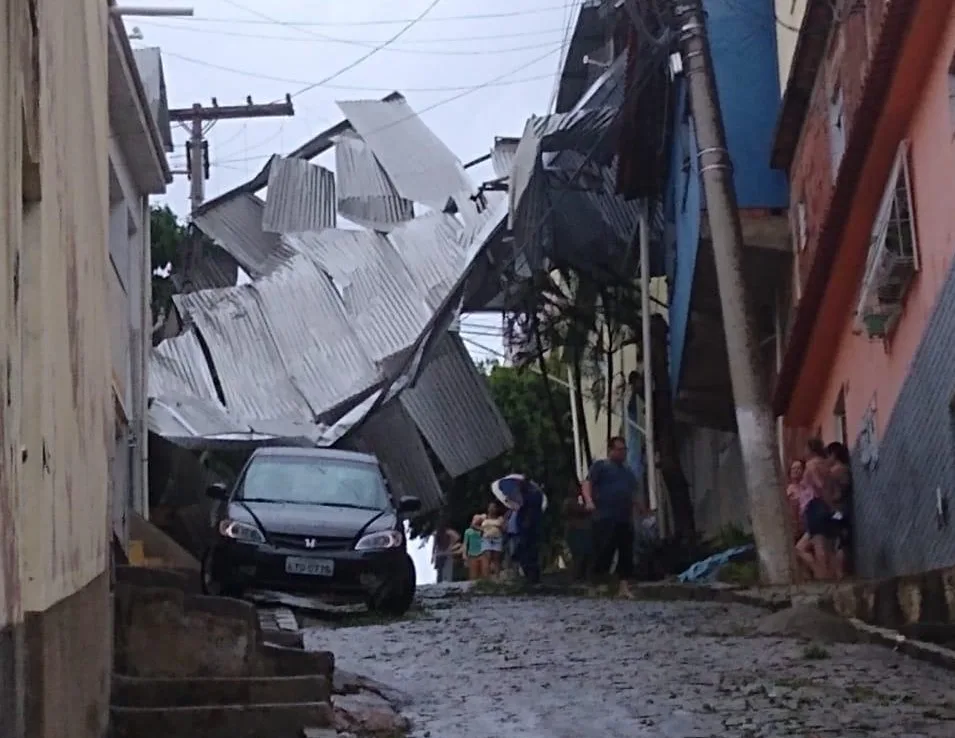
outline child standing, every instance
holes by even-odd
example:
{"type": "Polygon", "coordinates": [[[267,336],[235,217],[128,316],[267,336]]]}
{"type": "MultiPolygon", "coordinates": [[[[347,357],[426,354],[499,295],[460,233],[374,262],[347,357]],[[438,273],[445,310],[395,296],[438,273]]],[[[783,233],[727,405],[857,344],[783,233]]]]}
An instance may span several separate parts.
{"type": "Polygon", "coordinates": [[[495,576],[500,572],[503,553],[504,531],[506,522],[501,507],[495,502],[491,502],[488,508],[488,512],[481,525],[481,531],[483,539],[483,551],[486,558],[485,571],[488,576],[495,576]]]}
{"type": "Polygon", "coordinates": [[[469,580],[475,581],[484,577],[484,565],[482,527],[484,516],[476,514],[472,519],[470,527],[465,531],[463,556],[467,565],[469,580]]]}

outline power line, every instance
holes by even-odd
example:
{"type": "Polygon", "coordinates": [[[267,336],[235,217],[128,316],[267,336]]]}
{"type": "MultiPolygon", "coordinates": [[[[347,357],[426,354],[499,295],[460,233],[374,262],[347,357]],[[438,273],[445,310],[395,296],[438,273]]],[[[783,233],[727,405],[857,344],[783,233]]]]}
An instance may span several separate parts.
{"type": "MultiPolygon", "coordinates": [[[[163,55],[193,64],[250,78],[299,85],[316,84],[305,80],[274,76],[230,67],[164,50],[163,55]]],[[[358,92],[377,92],[393,90],[395,86],[377,87],[328,84],[322,84],[322,88],[358,92]]],[[[470,86],[446,86],[407,88],[401,87],[405,92],[455,92],[470,89],[470,86]]],[[[547,74],[501,82],[495,86],[506,86],[549,78],[553,75],[547,74]]]]}
{"type": "MultiPolygon", "coordinates": [[[[543,30],[480,35],[431,37],[423,39],[410,39],[398,46],[389,46],[389,51],[408,53],[429,53],[422,50],[416,51],[404,47],[415,44],[456,43],[517,38],[550,36],[556,34],[566,35],[566,28],[561,27],[543,30]]],[[[205,28],[192,28],[187,25],[178,25],[149,21],[149,22],[137,24],[141,29],[153,27],[191,33],[200,33],[206,36],[210,35],[252,39],[264,41],[289,41],[305,43],[314,43],[313,39],[301,36],[279,35],[266,35],[205,28]]],[[[318,41],[371,48],[377,44],[372,41],[342,38],[315,33],[309,33],[318,41]]],[[[276,25],[287,25],[283,22],[276,21],[276,25]]],[[[300,29],[303,33],[307,29],[300,29]]]]}
{"type": "MultiPolygon", "coordinates": [[[[565,44],[560,44],[550,51],[504,73],[491,78],[480,84],[465,89],[457,93],[418,110],[367,133],[369,136],[383,131],[426,112],[436,109],[474,93],[496,85],[511,76],[537,63],[546,59],[563,48],[565,44]]],[[[261,159],[263,155],[238,159],[225,159],[222,163],[228,163],[261,159]]]]}
{"type": "MultiPolygon", "coordinates": [[[[543,6],[538,8],[494,13],[472,14],[449,16],[442,16],[434,18],[423,18],[419,21],[414,19],[385,19],[346,22],[342,21],[280,21],[273,19],[246,19],[224,18],[194,16],[169,19],[191,23],[216,23],[258,25],[276,24],[290,26],[335,27],[355,27],[385,25],[398,25],[412,22],[416,23],[421,22],[432,23],[467,20],[476,20],[520,17],[540,14],[558,10],[566,10],[567,2],[559,5],[543,6]]],[[[255,11],[230,2],[229,4],[239,7],[248,12],[261,15],[255,11]]]]}
{"type": "MultiPolygon", "coordinates": [[[[375,46],[352,62],[339,69],[321,80],[307,85],[292,95],[294,97],[298,96],[334,80],[356,67],[397,40],[427,16],[437,5],[442,0],[431,0],[424,10],[415,17],[407,21],[403,21],[404,25],[397,32],[381,43],[375,46]]],[[[233,0],[224,0],[229,4],[265,19],[272,23],[288,24],[258,11],[247,8],[233,0]]]]}
{"type": "MultiPolygon", "coordinates": [[[[485,56],[489,54],[501,54],[542,49],[552,46],[556,41],[552,40],[550,42],[518,46],[495,48],[471,49],[446,49],[440,50],[408,49],[389,47],[377,48],[381,52],[395,53],[422,56],[439,56],[443,57],[454,56],[485,56]]],[[[163,48],[163,55],[170,53],[163,48]]],[[[307,41],[308,39],[297,39],[307,41]]]]}

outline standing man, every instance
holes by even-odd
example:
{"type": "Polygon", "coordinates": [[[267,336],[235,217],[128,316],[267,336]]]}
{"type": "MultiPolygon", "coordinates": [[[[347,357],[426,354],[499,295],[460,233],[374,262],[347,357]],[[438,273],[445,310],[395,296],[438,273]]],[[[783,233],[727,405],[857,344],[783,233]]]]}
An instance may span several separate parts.
{"type": "Polygon", "coordinates": [[[626,597],[631,595],[629,581],[633,575],[634,542],[635,538],[634,517],[642,518],[646,510],[639,491],[639,483],[635,475],[626,464],[627,448],[624,438],[617,436],[610,439],[607,459],[594,462],[582,487],[582,492],[586,507],[593,515],[593,527],[595,552],[594,573],[598,575],[608,575],[615,553],[617,554],[617,574],[620,580],[620,595],[626,597]]]}

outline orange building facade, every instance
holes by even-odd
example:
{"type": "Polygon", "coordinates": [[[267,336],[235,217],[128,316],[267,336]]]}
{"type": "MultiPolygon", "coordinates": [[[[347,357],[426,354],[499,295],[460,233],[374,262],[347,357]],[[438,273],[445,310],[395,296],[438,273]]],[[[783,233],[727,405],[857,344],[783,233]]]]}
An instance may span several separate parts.
{"type": "Polygon", "coordinates": [[[871,576],[907,573],[955,564],[955,523],[949,523],[949,506],[955,507],[955,257],[955,3],[932,0],[868,0],[838,3],[810,0],[796,48],[774,147],[774,164],[790,173],[794,276],[781,301],[779,363],[773,403],[784,424],[787,456],[799,456],[809,435],[846,443],[852,453],[855,490],[852,507],[858,575],[871,576]]]}

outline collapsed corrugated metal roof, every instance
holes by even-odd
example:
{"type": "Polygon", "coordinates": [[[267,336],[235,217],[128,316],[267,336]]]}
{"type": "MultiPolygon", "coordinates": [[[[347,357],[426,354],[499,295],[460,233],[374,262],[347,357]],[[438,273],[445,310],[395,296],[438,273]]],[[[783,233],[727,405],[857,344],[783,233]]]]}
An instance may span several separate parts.
{"type": "Polygon", "coordinates": [[[290,257],[292,252],[284,250],[277,234],[265,232],[262,224],[265,205],[257,196],[242,192],[233,199],[221,201],[215,206],[194,217],[193,222],[195,226],[236,259],[240,266],[252,277],[261,277],[267,275],[278,265],[290,257]]]}
{"type": "Polygon", "coordinates": [[[481,465],[507,451],[514,442],[509,429],[495,404],[487,401],[488,391],[484,377],[479,373],[459,336],[447,332],[436,346],[433,355],[413,387],[406,390],[400,395],[400,401],[448,472],[455,477],[481,465]]]}
{"type": "Polygon", "coordinates": [[[517,152],[517,149],[520,139],[511,137],[496,137],[491,153],[492,168],[497,178],[505,178],[510,176],[514,158],[517,152]]]}
{"type": "Polygon", "coordinates": [[[195,332],[187,331],[173,338],[165,340],[153,349],[149,366],[148,389],[149,396],[174,395],[187,395],[219,402],[212,375],[195,332]]]}
{"type": "Polygon", "coordinates": [[[416,219],[389,233],[389,240],[420,287],[430,309],[436,310],[453,285],[464,265],[467,235],[453,216],[436,213],[416,219]]]}
{"type": "Polygon", "coordinates": [[[371,149],[402,197],[428,206],[437,210],[443,210],[449,198],[474,194],[476,190],[459,160],[435,134],[423,123],[403,98],[390,101],[341,101],[337,103],[356,131],[371,149]]]}
{"type": "Polygon", "coordinates": [[[336,173],[338,184],[338,210],[346,218],[356,224],[378,231],[389,231],[400,223],[411,220],[414,216],[413,202],[400,196],[394,185],[366,142],[352,131],[339,137],[335,146],[336,173]]]}
{"type": "Polygon", "coordinates": [[[263,210],[261,227],[265,232],[277,234],[316,231],[336,227],[336,208],[335,177],[331,171],[302,159],[273,156],[269,171],[268,196],[263,210]]]}
{"type": "Polygon", "coordinates": [[[513,160],[509,192],[509,218],[517,248],[534,271],[556,262],[594,273],[608,272],[624,279],[635,266],[628,258],[641,203],[625,200],[616,194],[614,163],[616,140],[612,133],[618,123],[618,110],[623,98],[621,83],[626,68],[625,58],[620,56],[597,80],[569,112],[531,118],[527,123],[513,160]]]}
{"type": "Polygon", "coordinates": [[[378,372],[355,333],[330,277],[308,258],[300,255],[276,268],[271,275],[247,285],[175,296],[177,306],[196,326],[207,343],[228,406],[244,418],[260,420],[282,418],[312,421],[377,382],[378,372]]]}
{"type": "Polygon", "coordinates": [[[344,444],[355,450],[374,454],[378,459],[389,482],[394,497],[415,496],[422,500],[422,512],[430,512],[441,507],[444,497],[420,434],[414,423],[400,403],[391,400],[385,404],[361,426],[356,434],[344,444]]]}
{"type": "MultiPolygon", "coordinates": [[[[316,200],[326,204],[328,189],[320,178],[307,186],[276,186],[283,176],[281,160],[275,158],[267,169],[271,176],[267,205],[243,188],[201,210],[195,222],[255,278],[252,284],[175,296],[176,307],[205,345],[224,401],[196,398],[199,413],[208,402],[206,427],[216,429],[215,442],[287,437],[321,445],[351,442],[371,444],[397,477],[431,506],[440,503],[440,491],[417,428],[427,429],[441,462],[461,474],[508,448],[513,439],[459,340],[444,349],[447,329],[469,291],[468,281],[491,243],[498,244],[507,216],[507,197],[499,193],[479,202],[470,197],[474,190],[458,161],[400,99],[396,103],[350,103],[354,126],[374,140],[365,141],[354,134],[341,139],[356,171],[348,190],[356,199],[393,198],[386,208],[361,211],[375,219],[402,218],[412,212],[409,191],[424,204],[441,209],[450,199],[459,204],[460,218],[438,212],[394,224],[389,234],[322,228],[330,219],[315,217],[316,200]],[[397,397],[413,390],[414,423],[397,397]],[[223,436],[221,409],[234,424],[232,437],[223,436]],[[285,231],[281,236],[263,231],[263,215],[268,228],[285,231]],[[444,429],[451,418],[458,435],[444,429]],[[423,397],[430,386],[441,396],[423,397]],[[462,433],[469,424],[480,437],[462,433]],[[409,391],[417,378],[423,385],[409,391]]],[[[157,410],[168,437],[189,433],[160,402],[157,410]]],[[[181,382],[163,379],[156,388],[180,387],[181,382]]],[[[287,171],[300,171],[297,161],[287,171]]],[[[156,376],[171,374],[161,367],[156,376]]]]}
{"type": "Polygon", "coordinates": [[[381,362],[409,346],[421,332],[431,315],[424,293],[391,243],[379,234],[369,231],[326,230],[320,233],[297,234],[285,237],[287,243],[306,255],[329,274],[339,287],[349,321],[366,354],[375,363],[381,362]]]}

